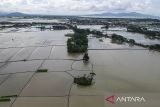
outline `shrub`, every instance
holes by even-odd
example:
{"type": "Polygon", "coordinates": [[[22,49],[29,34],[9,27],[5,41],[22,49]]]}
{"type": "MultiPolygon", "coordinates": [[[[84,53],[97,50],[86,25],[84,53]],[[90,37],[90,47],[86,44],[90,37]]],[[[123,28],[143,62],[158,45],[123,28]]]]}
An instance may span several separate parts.
{"type": "Polygon", "coordinates": [[[150,51],[151,50],[160,51],[160,45],[158,44],[153,45],[149,46],[150,51]]]}
{"type": "Polygon", "coordinates": [[[93,79],[93,78],[95,75],[95,73],[89,73],[91,74],[87,76],[85,75],[81,77],[75,77],[74,79],[74,83],[79,84],[77,85],[87,86],[92,85],[93,79]]]}
{"type": "Polygon", "coordinates": [[[36,71],[38,72],[48,72],[48,69],[40,69],[38,70],[36,71]]]}
{"type": "Polygon", "coordinates": [[[8,102],[12,100],[9,98],[0,98],[0,102],[8,102]]]}
{"type": "Polygon", "coordinates": [[[114,34],[112,34],[111,39],[112,39],[112,43],[123,44],[121,43],[127,42],[127,39],[120,35],[114,34]]]}

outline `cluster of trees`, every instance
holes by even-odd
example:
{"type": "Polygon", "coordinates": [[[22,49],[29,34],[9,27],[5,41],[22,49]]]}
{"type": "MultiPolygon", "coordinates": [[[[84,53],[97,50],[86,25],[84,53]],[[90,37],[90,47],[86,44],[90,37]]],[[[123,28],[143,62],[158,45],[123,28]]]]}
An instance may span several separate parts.
{"type": "Polygon", "coordinates": [[[104,29],[109,29],[110,24],[109,23],[104,26],[100,28],[104,29]]]}
{"type": "Polygon", "coordinates": [[[127,31],[130,32],[138,32],[139,33],[145,31],[143,30],[147,30],[148,29],[144,28],[134,25],[131,25],[127,26],[127,31]]]}
{"type": "Polygon", "coordinates": [[[128,39],[120,35],[114,34],[113,33],[111,37],[112,43],[122,44],[125,43],[129,43],[131,47],[132,46],[134,45],[139,46],[144,48],[148,48],[149,50],[158,51],[160,52],[160,44],[150,45],[145,45],[140,43],[136,43],[135,40],[131,39],[128,39]]]}
{"type": "Polygon", "coordinates": [[[63,25],[55,25],[51,27],[55,30],[64,30],[68,29],[68,27],[63,25]]]}
{"type": "Polygon", "coordinates": [[[31,27],[31,24],[19,23],[15,24],[11,25],[13,24],[0,26],[0,28],[4,29],[5,28],[22,28],[31,27]]]}
{"type": "Polygon", "coordinates": [[[82,53],[87,51],[88,45],[88,40],[86,31],[81,29],[75,29],[74,31],[75,33],[68,39],[67,44],[68,52],[73,53],[82,53]]]}
{"type": "Polygon", "coordinates": [[[122,44],[127,41],[127,39],[120,35],[114,34],[113,33],[111,37],[112,43],[122,44]]]}
{"type": "Polygon", "coordinates": [[[104,35],[101,31],[93,30],[94,31],[90,31],[90,35],[91,34],[95,35],[95,37],[99,38],[107,36],[108,35],[104,35]]]}
{"type": "Polygon", "coordinates": [[[88,53],[85,53],[83,57],[83,61],[89,62],[87,61],[89,61],[89,58],[88,53]]]}
{"type": "Polygon", "coordinates": [[[78,52],[82,53],[87,51],[88,45],[88,40],[87,35],[92,34],[93,34],[97,37],[105,37],[108,35],[104,35],[102,32],[95,30],[91,31],[90,29],[80,29],[75,26],[76,27],[71,26],[70,27],[74,32],[74,34],[67,34],[66,36],[70,37],[67,42],[67,44],[68,52],[73,53],[80,53],[78,52]]]}
{"type": "Polygon", "coordinates": [[[84,75],[81,77],[75,77],[74,79],[74,83],[80,85],[84,86],[88,86],[92,85],[94,76],[97,75],[93,72],[88,75],[84,75]]]}
{"type": "MultiPolygon", "coordinates": [[[[72,34],[66,35],[70,37],[67,42],[68,52],[74,53],[79,52],[86,52],[88,47],[88,40],[87,35],[92,34],[96,35],[96,37],[106,37],[111,39],[112,43],[120,44],[127,43],[131,46],[136,45],[136,46],[140,46],[146,48],[150,49],[148,50],[160,51],[160,46],[159,44],[151,45],[145,45],[140,43],[136,43],[134,39],[128,39],[120,35],[116,34],[112,34],[112,35],[110,38],[108,35],[104,35],[102,32],[98,31],[95,30],[91,31],[88,29],[79,29],[76,27],[71,27],[75,33],[72,35],[70,35],[72,34]]],[[[141,33],[139,32],[143,31],[147,31],[147,29],[135,26],[130,26],[129,28],[128,26],[128,31],[135,32],[141,33]]]]}
{"type": "Polygon", "coordinates": [[[160,52],[160,44],[154,44],[156,45],[151,45],[149,46],[149,50],[153,50],[158,51],[160,52]]]}
{"type": "Polygon", "coordinates": [[[122,44],[125,43],[129,43],[131,45],[135,45],[136,41],[135,43],[135,40],[131,39],[128,39],[120,35],[114,34],[113,33],[111,37],[112,43],[122,44]]]}
{"type": "Polygon", "coordinates": [[[44,26],[46,25],[42,25],[37,27],[38,28],[42,31],[49,29],[50,30],[65,30],[69,28],[65,25],[53,25],[49,27],[44,26]]]}
{"type": "Polygon", "coordinates": [[[84,29],[80,29],[76,27],[78,26],[74,26],[68,25],[70,29],[72,29],[74,32],[81,33],[88,35],[91,34],[96,35],[94,36],[99,38],[100,37],[109,37],[106,33],[105,35],[100,31],[96,30],[84,29]]]}
{"type": "Polygon", "coordinates": [[[135,25],[130,25],[127,27],[127,31],[130,32],[134,32],[144,34],[148,36],[148,38],[153,39],[160,39],[160,31],[151,31],[147,30],[147,28],[140,27],[135,25]]]}
{"type": "Polygon", "coordinates": [[[101,19],[95,18],[97,19],[93,18],[88,19],[84,18],[86,19],[78,18],[71,18],[70,21],[72,24],[75,23],[79,25],[104,25],[109,22],[106,21],[106,19],[101,19]]]}

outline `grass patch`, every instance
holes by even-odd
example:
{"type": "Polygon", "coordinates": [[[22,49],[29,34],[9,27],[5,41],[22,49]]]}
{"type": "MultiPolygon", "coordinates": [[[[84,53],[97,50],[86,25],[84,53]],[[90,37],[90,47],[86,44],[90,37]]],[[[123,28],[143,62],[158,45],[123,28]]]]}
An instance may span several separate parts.
{"type": "Polygon", "coordinates": [[[11,95],[7,96],[1,96],[0,98],[0,102],[10,102],[12,97],[17,97],[17,95],[11,95]]]}
{"type": "Polygon", "coordinates": [[[68,37],[73,37],[75,35],[73,33],[69,33],[64,36],[68,37]]]}
{"type": "Polygon", "coordinates": [[[10,95],[8,96],[1,96],[0,98],[8,98],[13,97],[17,97],[17,95],[10,95]]]}
{"type": "Polygon", "coordinates": [[[4,98],[0,98],[0,102],[8,102],[12,100],[8,97],[4,98]]]}
{"type": "Polygon", "coordinates": [[[38,72],[48,72],[48,69],[40,69],[38,70],[36,71],[38,72]]]}
{"type": "Polygon", "coordinates": [[[28,60],[26,59],[21,60],[25,62],[28,60]]]}

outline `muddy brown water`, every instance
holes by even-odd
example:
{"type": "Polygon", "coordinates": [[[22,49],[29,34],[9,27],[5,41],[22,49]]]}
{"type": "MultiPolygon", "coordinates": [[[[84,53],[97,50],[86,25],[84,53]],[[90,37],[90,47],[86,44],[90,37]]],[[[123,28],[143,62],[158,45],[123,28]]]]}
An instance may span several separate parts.
{"type": "MultiPolygon", "coordinates": [[[[139,47],[130,47],[126,44],[122,45],[112,44],[109,39],[103,38],[103,42],[101,42],[96,38],[90,38],[89,43],[89,49],[114,49],[112,50],[90,50],[88,51],[90,58],[90,64],[86,66],[80,61],[74,61],[81,59],[84,55],[74,54],[67,54],[66,43],[67,39],[64,35],[73,31],[69,30],[63,31],[24,32],[6,33],[1,33],[0,38],[0,47],[5,49],[0,49],[0,60],[4,63],[0,63],[1,67],[7,60],[14,61],[21,60],[27,58],[31,61],[11,62],[7,63],[6,65],[0,68],[0,74],[4,74],[0,77],[1,84],[4,80],[4,83],[0,85],[0,94],[3,95],[16,94],[22,94],[21,95],[14,104],[13,107],[24,107],[28,104],[25,103],[28,101],[31,107],[38,106],[43,106],[44,103],[48,107],[53,106],[66,107],[67,103],[66,95],[68,95],[70,89],[70,107],[80,107],[84,106],[91,107],[104,106],[103,98],[105,93],[160,93],[160,85],[159,87],[160,79],[160,53],[156,52],[152,52],[147,50],[126,50],[129,49],[144,49],[139,47]],[[95,82],[92,86],[88,87],[81,87],[74,84],[71,86],[74,78],[70,75],[76,76],[80,74],[83,75],[86,71],[87,75],[92,69],[96,74],[95,82]],[[34,75],[30,82],[25,86],[26,82],[29,81],[34,72],[39,68],[42,63],[41,68],[50,70],[48,73],[42,73],[34,75]],[[42,65],[43,60],[39,59],[45,59],[48,58],[42,65]],[[7,48],[9,47],[22,47],[20,48],[7,48]],[[5,81],[8,75],[12,75],[5,81]],[[24,88],[24,90],[20,93],[20,89],[24,88]],[[53,45],[51,51],[51,47],[47,45],[53,45]],[[37,98],[31,96],[41,96],[37,98]],[[58,98],[55,96],[60,96],[63,98],[58,98]],[[47,46],[45,47],[39,47],[41,46],[47,46]],[[38,58],[39,60],[33,60],[38,58]],[[51,96],[49,98],[46,96],[51,96]],[[14,38],[14,41],[11,39],[14,38]],[[32,46],[34,47],[27,47],[32,46]],[[67,74],[70,73],[71,75],[67,74]]],[[[9,103],[3,104],[3,107],[9,107],[9,103]]],[[[147,41],[144,37],[142,41],[147,41]]],[[[99,29],[99,27],[95,29],[99,29]]]]}

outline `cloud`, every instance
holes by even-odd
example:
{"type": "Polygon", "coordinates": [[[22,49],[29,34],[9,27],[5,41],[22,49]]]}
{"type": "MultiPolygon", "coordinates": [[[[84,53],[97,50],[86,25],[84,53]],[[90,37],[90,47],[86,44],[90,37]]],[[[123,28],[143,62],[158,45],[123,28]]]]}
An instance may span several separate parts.
{"type": "Polygon", "coordinates": [[[74,14],[94,12],[109,11],[140,11],[145,9],[146,8],[151,8],[151,0],[0,0],[0,11],[16,11],[30,13],[48,13],[46,14],[62,13],[60,14],[67,13],[74,14]]]}

